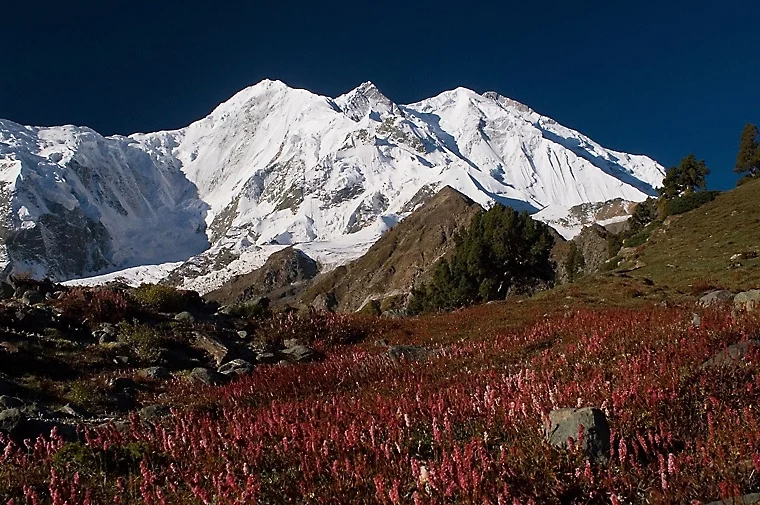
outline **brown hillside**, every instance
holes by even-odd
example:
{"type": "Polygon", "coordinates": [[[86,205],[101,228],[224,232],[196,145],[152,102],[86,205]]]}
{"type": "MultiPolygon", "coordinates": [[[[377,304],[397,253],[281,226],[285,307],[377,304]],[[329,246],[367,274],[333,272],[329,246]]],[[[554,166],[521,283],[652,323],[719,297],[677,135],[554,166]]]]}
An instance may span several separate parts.
{"type": "Polygon", "coordinates": [[[438,259],[453,250],[455,234],[463,230],[481,207],[464,195],[449,187],[445,187],[421,207],[382,237],[359,259],[316,278],[301,300],[309,305],[320,295],[334,295],[338,311],[356,311],[372,300],[381,301],[390,297],[408,294],[415,282],[428,279],[432,274],[432,268],[438,259]]]}

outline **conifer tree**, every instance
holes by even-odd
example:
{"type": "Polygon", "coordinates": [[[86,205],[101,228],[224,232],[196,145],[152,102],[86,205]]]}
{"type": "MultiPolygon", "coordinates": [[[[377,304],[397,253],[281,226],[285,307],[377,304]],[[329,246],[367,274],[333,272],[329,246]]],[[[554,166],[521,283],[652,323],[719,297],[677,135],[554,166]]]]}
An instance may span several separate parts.
{"type": "Polygon", "coordinates": [[[735,172],[740,173],[748,173],[749,176],[753,177],[757,176],[760,171],[760,142],[758,142],[758,128],[752,124],[747,124],[743,129],[740,140],[740,144],[735,167],[735,172]]]}
{"type": "Polygon", "coordinates": [[[706,177],[710,172],[704,160],[697,160],[694,154],[690,154],[683,158],[677,167],[673,166],[666,172],[666,176],[663,181],[663,186],[660,191],[661,195],[667,198],[672,198],[692,193],[699,189],[706,190],[706,177]]]}

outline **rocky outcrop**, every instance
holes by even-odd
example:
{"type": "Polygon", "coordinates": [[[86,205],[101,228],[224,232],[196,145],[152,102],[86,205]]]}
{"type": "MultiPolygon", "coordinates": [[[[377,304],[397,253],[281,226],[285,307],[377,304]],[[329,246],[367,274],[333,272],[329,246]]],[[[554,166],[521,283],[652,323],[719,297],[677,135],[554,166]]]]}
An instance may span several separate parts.
{"type": "Polygon", "coordinates": [[[218,289],[207,294],[205,298],[227,304],[232,303],[252,300],[265,296],[275,300],[289,295],[301,284],[315,277],[318,272],[318,266],[316,262],[301,251],[292,247],[288,247],[271,255],[262,267],[252,272],[235,278],[218,289]]]}

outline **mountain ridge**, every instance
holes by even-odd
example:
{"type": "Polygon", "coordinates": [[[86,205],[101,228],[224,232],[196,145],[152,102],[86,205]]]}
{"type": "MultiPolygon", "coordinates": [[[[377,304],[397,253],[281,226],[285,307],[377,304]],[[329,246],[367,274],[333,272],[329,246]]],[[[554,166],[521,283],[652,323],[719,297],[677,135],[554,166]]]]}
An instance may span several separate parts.
{"type": "MultiPolygon", "coordinates": [[[[5,182],[4,212],[8,226],[0,250],[7,271],[26,271],[63,280],[153,263],[183,262],[177,275],[182,286],[208,291],[233,276],[259,267],[270,253],[292,244],[330,268],[362,255],[377,238],[414,210],[409,205],[422,191],[432,194],[448,184],[485,207],[497,202],[534,212],[539,219],[559,222],[573,206],[616,199],[641,201],[660,184],[665,169],[647,157],[606,150],[586,136],[562,126],[522,104],[492,92],[481,95],[462,87],[410,105],[398,105],[368,82],[334,99],[267,79],[236,94],[205,117],[179,130],[106,137],[83,127],[27,127],[0,120],[0,181],[5,182]],[[48,203],[63,205],[69,212],[80,213],[90,221],[65,216],[74,226],[63,235],[58,224],[45,224],[43,216],[55,216],[48,203]],[[59,264],[49,258],[66,255],[69,235],[87,252],[88,261],[59,264]]],[[[562,234],[571,235],[580,228],[561,228],[562,234]]]]}

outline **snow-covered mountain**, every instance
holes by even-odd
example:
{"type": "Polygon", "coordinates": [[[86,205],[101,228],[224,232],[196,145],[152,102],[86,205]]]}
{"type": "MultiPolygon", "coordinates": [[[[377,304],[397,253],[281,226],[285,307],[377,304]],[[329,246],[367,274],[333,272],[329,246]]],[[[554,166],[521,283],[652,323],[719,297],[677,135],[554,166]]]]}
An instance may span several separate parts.
{"type": "MultiPolygon", "coordinates": [[[[611,151],[519,103],[491,92],[480,95],[462,87],[414,104],[396,105],[369,82],[334,100],[267,79],[236,94],[206,117],[181,130],[105,138],[90,129],[73,126],[37,128],[0,120],[0,200],[6,220],[0,236],[0,266],[62,280],[134,267],[145,277],[146,265],[179,262],[169,275],[176,283],[205,291],[258,266],[275,250],[293,244],[325,265],[337,265],[359,256],[383,233],[446,184],[485,206],[497,202],[528,210],[550,223],[566,218],[570,207],[616,199],[639,201],[652,194],[664,176],[664,168],[650,158],[611,151]]],[[[559,227],[563,234],[572,235],[578,228],[559,227]]]]}

